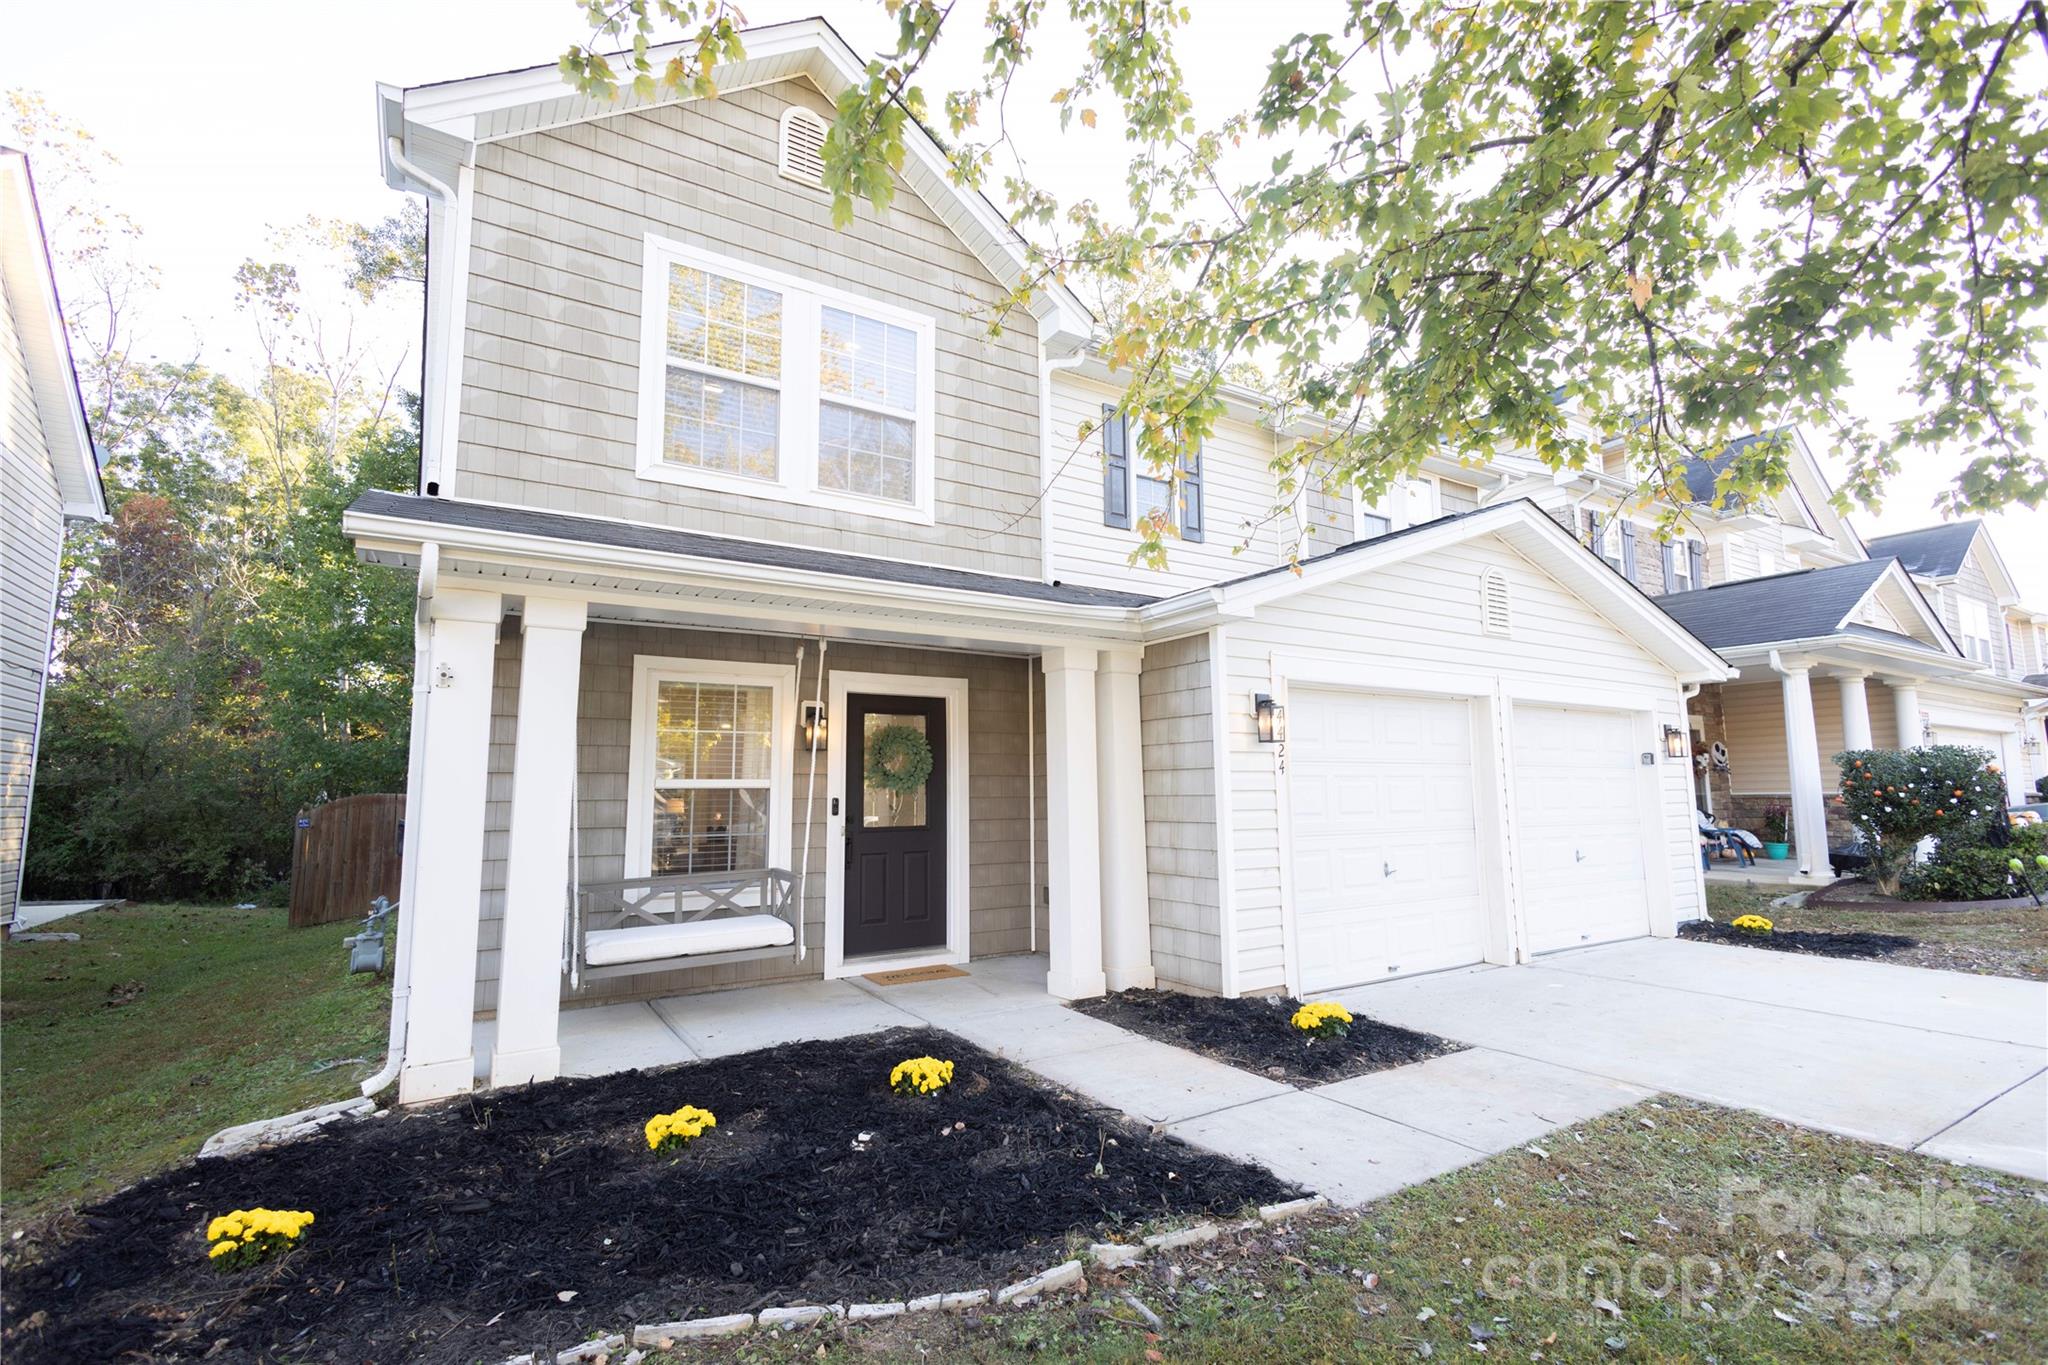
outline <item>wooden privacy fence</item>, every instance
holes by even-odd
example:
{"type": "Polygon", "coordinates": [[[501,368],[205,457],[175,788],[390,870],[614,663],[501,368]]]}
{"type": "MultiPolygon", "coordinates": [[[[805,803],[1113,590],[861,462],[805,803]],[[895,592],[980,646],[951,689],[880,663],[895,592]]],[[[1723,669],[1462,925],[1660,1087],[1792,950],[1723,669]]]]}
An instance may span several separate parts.
{"type": "Polygon", "coordinates": [[[396,903],[400,892],[404,798],[402,794],[366,794],[335,800],[300,814],[296,821],[290,894],[289,925],[304,927],[360,918],[367,914],[375,897],[384,896],[396,903]]]}

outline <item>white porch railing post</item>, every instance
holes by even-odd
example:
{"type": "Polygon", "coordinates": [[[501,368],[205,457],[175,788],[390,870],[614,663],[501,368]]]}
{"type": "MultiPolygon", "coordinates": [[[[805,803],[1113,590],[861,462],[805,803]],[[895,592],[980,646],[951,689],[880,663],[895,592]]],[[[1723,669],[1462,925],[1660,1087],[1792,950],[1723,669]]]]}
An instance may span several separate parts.
{"type": "Polygon", "coordinates": [[[1850,750],[1866,750],[1873,747],[1867,695],[1866,675],[1859,673],[1845,673],[1838,675],[1844,748],[1850,750]]]}
{"type": "Polygon", "coordinates": [[[1097,651],[1091,648],[1059,647],[1046,649],[1041,661],[1046,683],[1049,939],[1048,991],[1064,999],[1090,998],[1104,993],[1096,702],[1097,651]]]}
{"type": "Polygon", "coordinates": [[[1152,987],[1157,983],[1151,955],[1147,855],[1142,764],[1140,693],[1141,652],[1135,649],[1102,650],[1096,680],[1096,742],[1099,789],[1100,894],[1103,931],[1103,962],[1106,988],[1111,991],[1152,987]]]}
{"type": "Polygon", "coordinates": [[[1808,666],[1802,663],[1780,665],[1792,819],[1797,863],[1800,874],[1833,875],[1828,845],[1820,754],[1808,666]]]}
{"type": "Polygon", "coordinates": [[[469,1090],[474,1084],[473,1021],[495,647],[501,600],[497,593],[442,586],[431,600],[425,747],[419,769],[423,785],[413,902],[400,910],[414,919],[411,939],[414,967],[399,1092],[403,1104],[431,1100],[469,1090]]]}
{"type": "Polygon", "coordinates": [[[501,949],[497,1023],[490,1075],[493,1087],[549,1080],[559,1075],[560,962],[573,795],[576,775],[578,699],[585,603],[529,596],[521,620],[523,637],[501,949]]]}

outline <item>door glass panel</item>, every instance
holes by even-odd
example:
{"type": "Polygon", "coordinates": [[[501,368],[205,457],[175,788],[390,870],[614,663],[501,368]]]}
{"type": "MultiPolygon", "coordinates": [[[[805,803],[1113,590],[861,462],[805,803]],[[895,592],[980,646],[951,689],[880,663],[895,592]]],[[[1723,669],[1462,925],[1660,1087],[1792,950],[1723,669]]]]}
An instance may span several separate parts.
{"type": "Polygon", "coordinates": [[[916,828],[927,825],[927,793],[930,774],[913,788],[903,791],[891,783],[873,781],[878,766],[894,774],[903,774],[911,761],[910,754],[886,752],[895,747],[887,733],[905,728],[929,743],[925,716],[869,712],[863,720],[863,775],[862,822],[865,829],[916,828]]]}

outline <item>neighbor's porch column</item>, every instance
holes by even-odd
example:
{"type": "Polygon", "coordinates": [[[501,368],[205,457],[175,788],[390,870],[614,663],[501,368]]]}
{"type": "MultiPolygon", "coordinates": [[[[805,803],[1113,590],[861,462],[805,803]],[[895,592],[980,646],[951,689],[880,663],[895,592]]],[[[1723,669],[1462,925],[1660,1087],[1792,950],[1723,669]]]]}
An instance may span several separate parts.
{"type": "Polygon", "coordinates": [[[1885,678],[1885,682],[1892,692],[1897,731],[1897,748],[1903,750],[1920,746],[1922,742],[1922,728],[1917,685],[1914,680],[1901,678],[1885,678]]]}
{"type": "Polygon", "coordinates": [[[1099,777],[1099,834],[1103,964],[1106,988],[1111,991],[1152,987],[1157,984],[1151,954],[1141,737],[1140,692],[1141,651],[1134,649],[1102,650],[1096,682],[1096,748],[1099,777]]]}
{"type": "Polygon", "coordinates": [[[1801,663],[1776,663],[1781,679],[1793,832],[1799,873],[1832,875],[1827,842],[1822,772],[1808,665],[1801,663]]]}
{"type": "Polygon", "coordinates": [[[1092,648],[1056,647],[1045,650],[1041,662],[1046,684],[1045,700],[1048,792],[1049,993],[1067,1000],[1094,997],[1104,993],[1096,710],[1097,651],[1092,648]]]}
{"type": "Polygon", "coordinates": [[[1867,695],[1866,675],[1861,673],[1841,673],[1838,678],[1844,746],[1848,750],[1865,750],[1873,748],[1867,695]]]}
{"type": "Polygon", "coordinates": [[[586,603],[529,596],[520,620],[523,636],[503,919],[496,1035],[489,1078],[493,1087],[554,1079],[561,1069],[558,1039],[563,924],[567,901],[572,804],[576,785],[578,694],[586,603]]]}
{"type": "Polygon", "coordinates": [[[423,718],[426,733],[413,739],[422,746],[417,868],[413,880],[413,903],[400,908],[414,920],[411,930],[411,983],[399,1094],[402,1104],[430,1100],[470,1090],[475,1082],[472,1037],[495,647],[501,603],[498,593],[442,587],[430,601],[429,684],[423,718]]]}

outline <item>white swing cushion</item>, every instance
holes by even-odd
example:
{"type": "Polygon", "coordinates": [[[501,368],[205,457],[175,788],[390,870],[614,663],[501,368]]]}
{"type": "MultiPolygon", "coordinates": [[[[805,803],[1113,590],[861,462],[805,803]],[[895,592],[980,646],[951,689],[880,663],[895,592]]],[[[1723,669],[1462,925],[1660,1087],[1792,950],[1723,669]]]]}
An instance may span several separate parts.
{"type": "Polygon", "coordinates": [[[795,934],[790,922],[769,914],[754,914],[732,917],[591,931],[586,934],[585,964],[592,967],[625,964],[792,945],[795,934]]]}

